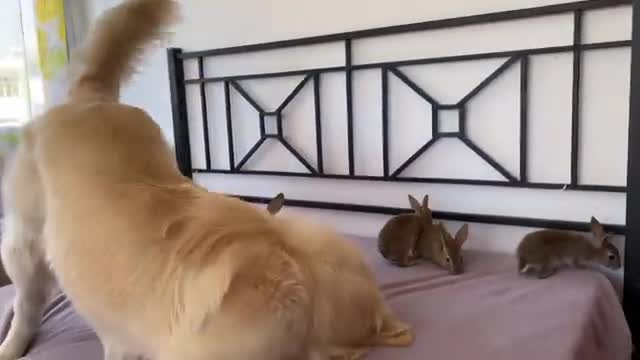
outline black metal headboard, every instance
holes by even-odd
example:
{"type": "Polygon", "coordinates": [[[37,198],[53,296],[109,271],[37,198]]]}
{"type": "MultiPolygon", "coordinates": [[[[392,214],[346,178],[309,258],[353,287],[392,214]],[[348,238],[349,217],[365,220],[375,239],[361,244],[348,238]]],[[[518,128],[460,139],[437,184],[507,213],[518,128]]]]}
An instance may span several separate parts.
{"type": "MultiPolygon", "coordinates": [[[[580,2],[478,15],[313,37],[201,51],[183,52],[179,49],[169,49],[169,57],[176,152],[181,171],[187,176],[198,173],[272,175],[347,180],[482,185],[542,189],[556,189],[605,192],[626,192],[626,186],[585,184],[579,180],[580,93],[582,54],[589,50],[631,47],[631,40],[588,43],[582,41],[584,11],[630,4],[629,0],[591,0],[580,2]],[[352,64],[352,44],[355,40],[421,31],[554,15],[568,13],[574,16],[573,45],[534,48],[376,63],[352,64]],[[529,180],[527,171],[528,149],[527,142],[529,59],[531,55],[573,53],[573,60],[570,181],[566,183],[536,182],[529,180]],[[514,175],[473,140],[466,131],[466,104],[508,69],[515,66],[520,66],[520,105],[519,172],[514,175]],[[204,59],[219,56],[336,42],[344,43],[344,65],[330,67],[278,72],[244,74],[232,76],[205,77],[204,59]],[[355,170],[352,75],[355,71],[377,69],[381,70],[382,104],[382,176],[356,174],[355,170]],[[432,106],[432,137],[398,167],[392,170],[389,163],[388,106],[389,91],[388,80],[391,73],[432,106]],[[441,103],[403,73],[399,66],[457,62],[467,60],[508,58],[505,62],[456,103],[441,103]],[[345,73],[347,126],[347,146],[348,172],[344,174],[328,173],[324,169],[319,82],[323,74],[345,73]],[[505,180],[416,177],[402,176],[403,172],[442,138],[457,138],[500,174],[505,180]],[[309,81],[313,83],[315,115],[316,168],[292,145],[283,132],[283,111],[309,81]],[[224,87],[229,165],[225,168],[212,168],[207,98],[205,87],[207,83],[222,83],[224,87]],[[259,139],[241,159],[236,157],[230,88],[241,96],[258,112],[259,139]],[[264,110],[240,84],[240,80],[290,77],[296,75],[305,77],[275,110],[264,110]],[[305,172],[247,170],[243,168],[268,138],[281,143],[305,168],[305,172]],[[205,160],[205,168],[192,168],[185,85],[199,85],[202,114],[205,160]],[[441,110],[458,110],[458,131],[444,132],[440,130],[438,118],[441,110]],[[198,65],[198,78],[184,79],[184,60],[196,60],[198,65]],[[276,119],[277,131],[273,134],[266,133],[265,120],[268,116],[276,119]]],[[[587,223],[541,219],[450,213],[436,213],[442,219],[537,227],[544,226],[565,229],[588,229],[587,223]]],[[[298,201],[298,205],[303,206],[392,214],[404,210],[383,207],[298,201]]],[[[609,225],[608,230],[623,234],[624,225],[609,225]]],[[[253,197],[253,201],[267,201],[253,197]]]]}
{"type": "MultiPolygon", "coordinates": [[[[627,225],[608,224],[608,230],[627,236],[625,258],[625,308],[635,336],[640,336],[640,306],[630,306],[640,301],[640,242],[634,241],[640,230],[640,141],[634,141],[640,134],[640,127],[634,120],[640,113],[640,102],[633,99],[640,97],[640,48],[639,39],[638,0],[589,0],[578,2],[425,22],[289,40],[200,51],[185,52],[175,48],[168,50],[168,58],[176,153],[180,169],[186,177],[197,173],[271,175],[326,179],[451,184],[627,193],[627,225]],[[580,118],[582,55],[589,50],[632,47],[632,64],[627,181],[626,186],[582,183],[580,177],[580,118]],[[353,64],[353,45],[356,40],[421,31],[548,16],[557,14],[573,14],[573,43],[568,45],[383,62],[353,64]],[[528,124],[529,58],[534,55],[572,53],[572,77],[570,181],[565,183],[531,181],[528,172],[528,124]],[[519,171],[513,174],[471,138],[466,130],[467,103],[508,69],[519,66],[520,75],[520,104],[519,171]],[[344,65],[286,71],[213,77],[205,77],[204,59],[228,55],[339,42],[344,44],[344,65]],[[381,75],[382,112],[382,175],[357,174],[355,164],[353,110],[353,74],[360,70],[379,70],[381,75]],[[432,137],[396,168],[391,168],[389,158],[389,78],[392,74],[431,106],[432,137]],[[501,58],[506,61],[457,102],[451,103],[440,102],[399,68],[405,66],[501,58]],[[402,176],[405,170],[442,138],[457,138],[501,175],[504,180],[415,177],[402,176]],[[322,76],[331,73],[345,74],[348,172],[342,173],[327,172],[324,165],[320,86],[322,76]],[[292,145],[284,131],[283,111],[307,83],[313,85],[316,155],[315,166],[292,145]],[[583,13],[588,10],[627,5],[634,3],[633,40],[583,43],[583,13]],[[206,84],[223,84],[228,146],[228,168],[212,167],[206,84]],[[258,114],[259,139],[244,156],[238,159],[234,143],[234,121],[231,109],[231,89],[242,97],[258,114]],[[241,80],[282,78],[303,75],[302,80],[276,109],[265,109],[239,84],[241,80]],[[268,138],[277,141],[301,163],[306,171],[301,172],[252,170],[244,169],[247,163],[268,138]],[[199,85],[203,134],[205,167],[193,168],[189,131],[186,85],[199,85]],[[439,125],[439,115],[442,110],[456,110],[458,114],[457,130],[445,133],[439,125]],[[196,60],[198,67],[198,77],[185,79],[185,60],[196,60]],[[275,119],[276,129],[274,133],[267,132],[265,123],[267,118],[275,119]]],[[[496,224],[586,230],[588,223],[567,221],[462,213],[434,212],[436,218],[496,224]]],[[[287,205],[315,208],[387,214],[396,214],[407,209],[376,206],[288,199],[287,205]]],[[[253,202],[267,202],[267,198],[240,196],[253,202]]]]}

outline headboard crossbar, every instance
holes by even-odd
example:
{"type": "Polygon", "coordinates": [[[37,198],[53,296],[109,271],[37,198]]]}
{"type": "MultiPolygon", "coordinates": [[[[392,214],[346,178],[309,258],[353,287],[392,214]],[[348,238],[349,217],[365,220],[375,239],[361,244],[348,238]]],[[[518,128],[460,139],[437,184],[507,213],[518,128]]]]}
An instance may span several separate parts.
{"type": "MultiPolygon", "coordinates": [[[[559,230],[567,230],[590,231],[590,224],[583,222],[565,221],[516,217],[512,217],[477,214],[468,214],[438,211],[433,211],[433,217],[437,219],[445,219],[453,221],[480,223],[511,226],[522,226],[523,223],[527,223],[529,227],[544,228],[551,228],[559,230]]],[[[349,204],[343,203],[336,203],[291,199],[285,200],[287,206],[330,210],[352,212],[359,212],[371,214],[394,215],[413,212],[413,210],[402,208],[382,206],[349,204]]],[[[231,196],[239,198],[250,202],[267,204],[272,198],[229,194],[231,196]]],[[[606,229],[609,233],[623,235],[626,227],[619,225],[605,225],[606,229]]]]}

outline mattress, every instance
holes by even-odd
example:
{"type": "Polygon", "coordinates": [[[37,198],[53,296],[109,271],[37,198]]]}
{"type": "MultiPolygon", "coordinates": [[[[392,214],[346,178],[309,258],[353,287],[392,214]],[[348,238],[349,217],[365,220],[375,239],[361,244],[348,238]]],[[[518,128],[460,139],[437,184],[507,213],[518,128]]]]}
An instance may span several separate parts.
{"type": "MultiPolygon", "coordinates": [[[[101,345],[95,334],[81,317],[74,311],[69,299],[62,294],[58,293],[47,306],[41,327],[26,356],[20,359],[29,360],[103,360],[103,355],[101,345]]],[[[12,314],[10,306],[14,293],[14,286],[10,285],[0,288],[0,301],[3,311],[1,336],[2,340],[6,335],[12,314]]]]}
{"type": "Polygon", "coordinates": [[[354,238],[362,247],[392,308],[400,318],[412,324],[416,330],[416,342],[412,347],[379,349],[370,355],[371,360],[393,359],[404,360],[430,359],[439,360],[462,360],[466,359],[487,360],[576,360],[631,359],[632,346],[630,331],[626,322],[620,301],[610,281],[602,274],[593,270],[564,270],[545,280],[518,275],[515,257],[511,255],[469,250],[463,252],[465,274],[451,275],[429,263],[407,268],[400,268],[389,265],[377,253],[374,239],[354,238]]]}
{"type": "MultiPolygon", "coordinates": [[[[630,333],[618,298],[610,282],[600,273],[590,270],[564,270],[550,278],[543,280],[518,276],[513,256],[488,252],[468,251],[464,253],[466,271],[463,275],[452,276],[430,264],[421,264],[407,269],[390,266],[376,252],[375,239],[350,237],[362,247],[391,306],[400,318],[412,324],[416,331],[416,341],[412,347],[375,349],[367,358],[373,360],[416,360],[421,359],[444,360],[472,359],[481,360],[602,360],[630,359],[632,346],[630,333]]],[[[42,326],[25,359],[36,360],[102,360],[101,346],[95,335],[62,294],[58,294],[48,305],[42,326]]],[[[11,285],[0,289],[0,302],[4,310],[1,338],[5,335],[10,316],[9,306],[14,291],[11,285]]]]}

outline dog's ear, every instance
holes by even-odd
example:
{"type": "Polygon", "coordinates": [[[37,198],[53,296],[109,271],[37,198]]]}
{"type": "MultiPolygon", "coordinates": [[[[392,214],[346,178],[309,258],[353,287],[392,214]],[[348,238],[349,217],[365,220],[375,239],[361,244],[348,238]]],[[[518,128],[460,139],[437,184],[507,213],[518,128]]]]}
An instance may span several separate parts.
{"type": "MultiPolygon", "coordinates": [[[[171,310],[174,317],[186,325],[195,332],[201,331],[203,325],[207,322],[211,315],[217,312],[229,290],[235,271],[235,263],[238,258],[239,254],[228,251],[222,253],[216,259],[216,266],[208,266],[204,268],[191,267],[187,268],[183,267],[180,271],[184,287],[180,291],[181,301],[177,302],[171,310]],[[187,308],[182,304],[190,304],[187,308]]],[[[215,247],[209,247],[205,250],[197,244],[213,243],[225,235],[224,233],[211,228],[210,224],[205,217],[191,216],[184,216],[173,220],[167,224],[164,233],[164,237],[185,244],[173,253],[178,258],[184,258],[201,259],[206,258],[215,251],[215,247]]]]}

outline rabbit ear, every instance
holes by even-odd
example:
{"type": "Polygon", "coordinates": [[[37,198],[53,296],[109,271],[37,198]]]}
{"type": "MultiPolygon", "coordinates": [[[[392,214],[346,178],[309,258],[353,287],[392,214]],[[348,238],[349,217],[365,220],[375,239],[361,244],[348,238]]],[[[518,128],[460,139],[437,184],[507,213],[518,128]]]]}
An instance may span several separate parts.
{"type": "Polygon", "coordinates": [[[424,212],[428,212],[429,210],[429,198],[428,194],[426,194],[423,199],[422,204],[422,208],[424,212]]]}
{"type": "Polygon", "coordinates": [[[469,229],[468,224],[465,223],[457,232],[455,236],[455,241],[458,247],[461,247],[468,238],[469,232],[468,227],[469,229]]]}
{"type": "Polygon", "coordinates": [[[449,248],[447,245],[447,240],[444,234],[445,229],[441,229],[441,230],[439,233],[439,239],[440,237],[441,244],[443,251],[444,254],[449,256],[449,248]]]}
{"type": "Polygon", "coordinates": [[[445,253],[447,248],[446,243],[446,235],[445,237],[446,229],[441,221],[433,224],[435,227],[437,231],[433,232],[438,236],[438,240],[440,241],[445,253]]]}
{"type": "Polygon", "coordinates": [[[422,208],[420,204],[412,195],[408,195],[409,201],[412,208],[417,214],[422,214],[423,212],[422,208]]]}
{"type": "Polygon", "coordinates": [[[268,204],[267,209],[269,213],[274,214],[278,213],[284,204],[284,194],[282,193],[278,193],[268,204]]]}
{"type": "Polygon", "coordinates": [[[605,241],[607,237],[607,235],[603,227],[594,216],[591,219],[591,231],[593,235],[596,245],[601,247],[604,246],[605,241]]]}

